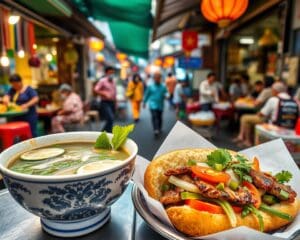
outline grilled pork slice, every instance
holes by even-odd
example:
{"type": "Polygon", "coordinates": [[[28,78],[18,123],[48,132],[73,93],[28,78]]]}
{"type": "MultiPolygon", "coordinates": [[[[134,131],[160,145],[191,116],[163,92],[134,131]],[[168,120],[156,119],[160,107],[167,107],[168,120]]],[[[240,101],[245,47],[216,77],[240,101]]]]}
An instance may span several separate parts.
{"type": "Polygon", "coordinates": [[[281,200],[283,200],[293,203],[297,195],[297,193],[288,185],[281,184],[277,182],[275,178],[266,174],[262,172],[256,171],[252,169],[250,172],[250,174],[253,180],[254,185],[258,188],[265,190],[269,193],[275,196],[281,200]],[[287,199],[281,194],[281,190],[282,190],[288,193],[288,197],[287,199]]]}
{"type": "Polygon", "coordinates": [[[226,188],[222,191],[217,189],[212,185],[205,182],[204,181],[196,180],[195,183],[198,187],[202,196],[214,199],[222,199],[240,205],[244,205],[254,203],[254,200],[250,192],[242,188],[239,188],[238,191],[232,191],[231,189],[227,188],[226,188]]]}
{"type": "Polygon", "coordinates": [[[171,190],[167,190],[169,191],[164,192],[163,196],[160,199],[160,201],[163,205],[178,204],[183,200],[181,200],[180,191],[171,190]]]}
{"type": "Polygon", "coordinates": [[[175,176],[184,174],[188,174],[192,172],[191,171],[190,167],[181,167],[179,168],[172,168],[168,170],[163,174],[166,176],[170,176],[174,175],[175,176]]]}

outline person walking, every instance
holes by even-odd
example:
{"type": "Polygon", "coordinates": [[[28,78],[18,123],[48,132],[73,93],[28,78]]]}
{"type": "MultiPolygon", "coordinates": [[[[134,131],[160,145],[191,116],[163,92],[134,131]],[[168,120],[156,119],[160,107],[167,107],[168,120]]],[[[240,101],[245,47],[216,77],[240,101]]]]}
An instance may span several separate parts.
{"type": "Polygon", "coordinates": [[[95,93],[99,95],[101,98],[101,112],[100,116],[102,116],[106,121],[105,125],[103,130],[109,132],[113,131],[112,130],[113,124],[115,116],[116,100],[116,86],[113,78],[114,76],[115,70],[111,67],[106,67],[105,70],[105,76],[101,78],[95,86],[94,89],[95,93]]]}
{"type": "Polygon", "coordinates": [[[20,75],[16,74],[14,74],[10,76],[9,81],[11,85],[11,87],[8,92],[7,95],[4,96],[3,101],[6,104],[14,104],[18,105],[24,110],[28,110],[26,113],[20,116],[15,117],[11,120],[18,121],[25,121],[29,123],[31,130],[32,136],[35,137],[37,136],[37,125],[38,117],[36,109],[39,100],[37,92],[32,88],[30,86],[26,86],[22,83],[22,79],[20,75]]]}
{"type": "Polygon", "coordinates": [[[54,133],[58,133],[65,132],[64,125],[64,124],[73,123],[79,123],[82,121],[83,117],[83,103],[80,96],[74,92],[73,93],[72,87],[68,84],[62,84],[59,89],[60,94],[63,101],[62,109],[58,112],[57,116],[54,117],[51,122],[52,132],[54,133]]]}
{"type": "Polygon", "coordinates": [[[173,97],[174,99],[174,92],[177,82],[175,77],[171,72],[167,74],[169,75],[168,76],[165,81],[166,86],[168,91],[169,97],[169,103],[171,107],[174,106],[173,97]]]}
{"type": "Polygon", "coordinates": [[[133,118],[136,123],[139,121],[140,113],[140,106],[143,99],[144,87],[143,82],[139,74],[134,74],[132,79],[128,84],[127,88],[126,93],[127,98],[129,98],[131,103],[132,108],[132,112],[133,118]]]}
{"type": "Polygon", "coordinates": [[[144,102],[143,107],[145,108],[147,103],[148,105],[151,113],[152,119],[151,117],[155,137],[159,136],[160,132],[161,133],[163,121],[162,117],[164,106],[164,100],[166,96],[167,92],[167,90],[164,84],[162,84],[161,79],[161,73],[157,71],[154,75],[154,83],[147,87],[144,98],[144,102]]]}

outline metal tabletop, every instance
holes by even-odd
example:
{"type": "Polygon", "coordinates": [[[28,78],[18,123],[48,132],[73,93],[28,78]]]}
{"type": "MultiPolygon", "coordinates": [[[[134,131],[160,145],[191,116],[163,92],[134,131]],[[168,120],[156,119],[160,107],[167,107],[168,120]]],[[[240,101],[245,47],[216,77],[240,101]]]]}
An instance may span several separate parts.
{"type": "MultiPolygon", "coordinates": [[[[88,235],[77,238],[71,238],[74,239],[78,239],[87,240],[91,239],[120,240],[163,240],[165,239],[149,228],[146,224],[135,211],[132,203],[131,196],[132,184],[130,184],[126,191],[116,203],[112,205],[111,220],[104,226],[98,230],[88,235]]],[[[7,190],[2,190],[0,193],[0,240],[46,240],[63,239],[52,236],[43,231],[40,224],[40,219],[36,216],[28,212],[15,202],[7,190]]]]}

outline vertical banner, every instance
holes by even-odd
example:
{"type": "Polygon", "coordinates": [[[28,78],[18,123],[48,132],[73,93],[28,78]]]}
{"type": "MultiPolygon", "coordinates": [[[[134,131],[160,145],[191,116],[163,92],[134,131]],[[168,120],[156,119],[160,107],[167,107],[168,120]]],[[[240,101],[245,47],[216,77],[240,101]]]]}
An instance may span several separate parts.
{"type": "Polygon", "coordinates": [[[182,49],[185,51],[189,52],[198,47],[198,33],[194,31],[191,31],[187,30],[182,32],[182,49]]]}
{"type": "Polygon", "coordinates": [[[10,48],[7,49],[14,50],[15,50],[15,30],[14,32],[15,25],[9,24],[9,39],[10,43],[9,44],[10,48]]]}
{"type": "Polygon", "coordinates": [[[35,53],[35,49],[33,47],[35,43],[35,39],[34,24],[32,22],[28,22],[28,35],[29,47],[29,51],[31,55],[34,55],[35,53]]]}
{"type": "Polygon", "coordinates": [[[9,15],[7,10],[4,9],[2,10],[3,14],[3,24],[2,22],[4,41],[4,45],[5,49],[10,49],[10,41],[9,28],[8,19],[9,15]]]}

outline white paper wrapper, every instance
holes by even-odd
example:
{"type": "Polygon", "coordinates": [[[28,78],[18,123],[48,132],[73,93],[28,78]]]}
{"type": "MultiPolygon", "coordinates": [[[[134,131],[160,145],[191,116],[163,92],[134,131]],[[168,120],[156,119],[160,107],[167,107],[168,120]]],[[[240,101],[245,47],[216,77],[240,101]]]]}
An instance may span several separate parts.
{"type": "MultiPolygon", "coordinates": [[[[281,139],[278,139],[273,141],[241,151],[245,155],[251,159],[256,155],[260,161],[261,169],[275,173],[284,170],[290,171],[293,175],[293,180],[289,183],[300,197],[300,173],[296,164],[281,139]]],[[[245,227],[240,227],[210,235],[204,236],[194,239],[237,240],[280,240],[290,238],[296,231],[300,230],[300,214],[298,214],[297,218],[283,231],[272,234],[267,234],[245,227]]],[[[210,147],[215,148],[215,146],[198,134],[180,122],[177,122],[156,154],[156,156],[176,149],[193,148],[203,148],[210,147]]],[[[149,161],[141,157],[137,161],[136,168],[133,179],[141,191],[151,212],[158,217],[161,221],[170,226],[176,231],[167,216],[162,205],[157,201],[148,196],[147,192],[144,188],[144,173],[149,162],[149,161]]]]}

